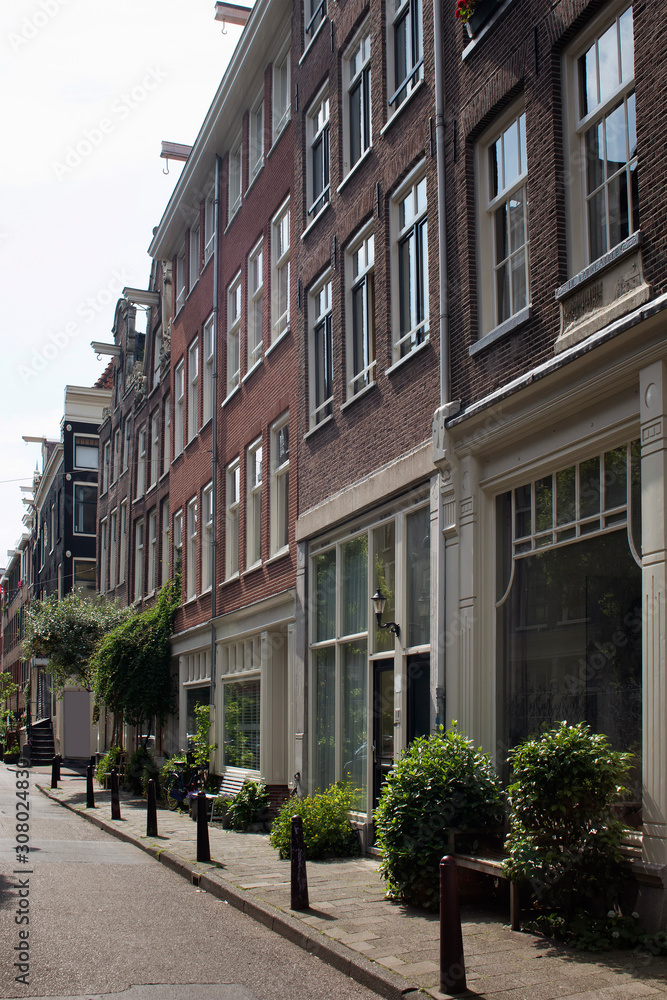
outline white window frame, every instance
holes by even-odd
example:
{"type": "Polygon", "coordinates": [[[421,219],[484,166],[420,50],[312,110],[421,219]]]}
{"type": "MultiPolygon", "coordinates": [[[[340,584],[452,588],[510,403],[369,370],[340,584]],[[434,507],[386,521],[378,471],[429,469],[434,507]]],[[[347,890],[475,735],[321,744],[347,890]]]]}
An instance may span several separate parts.
{"type": "Polygon", "coordinates": [[[198,221],[190,228],[190,247],[189,270],[189,289],[191,290],[197,282],[199,278],[200,255],[201,251],[200,239],[201,235],[199,222],[198,221]]]}
{"type": "Polygon", "coordinates": [[[197,536],[198,499],[196,495],[187,503],[186,538],[186,599],[190,600],[195,598],[197,594],[197,536]]]}
{"type": "Polygon", "coordinates": [[[185,368],[184,361],[182,358],[175,368],[174,379],[174,394],[175,402],[174,425],[174,459],[182,453],[184,445],[184,415],[185,379],[185,368]]]}
{"type": "Polygon", "coordinates": [[[263,236],[250,253],[248,257],[247,328],[247,365],[249,371],[259,362],[262,356],[263,338],[263,313],[264,269],[263,236]]]}
{"type": "Polygon", "coordinates": [[[243,139],[241,134],[237,138],[229,152],[228,163],[228,224],[239,210],[242,203],[243,152],[243,139]]]}
{"type": "Polygon", "coordinates": [[[99,436],[86,434],[74,434],[73,449],[73,460],[75,469],[83,469],[91,471],[97,471],[99,460],[99,436]],[[79,457],[79,447],[92,451],[96,451],[95,461],[92,460],[92,454],[86,464],[76,464],[79,457]],[[79,444],[80,440],[86,443],[79,444]],[[95,447],[91,442],[95,441],[95,447]]]}
{"type": "Polygon", "coordinates": [[[486,335],[530,306],[531,300],[529,227],[528,222],[528,170],[526,150],[525,114],[523,102],[518,102],[507,111],[480,140],[477,146],[478,206],[478,236],[479,262],[478,279],[481,335],[486,335]],[[516,213],[517,202],[523,200],[523,223],[520,241],[511,222],[510,212],[516,213]],[[501,251],[508,255],[499,259],[500,226],[504,217],[507,221],[507,242],[515,238],[514,246],[509,245],[501,251]],[[517,295],[513,280],[521,260],[525,294],[525,300],[517,295]],[[508,275],[506,298],[501,298],[500,283],[503,273],[508,275]],[[515,162],[519,171],[511,178],[506,177],[506,172],[515,162]]]}
{"type": "Polygon", "coordinates": [[[120,449],[121,445],[120,438],[120,427],[117,427],[114,432],[113,443],[112,460],[111,479],[112,483],[118,479],[120,472],[120,449]]]}
{"type": "Polygon", "coordinates": [[[137,470],[135,500],[144,495],[146,486],[146,466],[147,462],[146,458],[147,454],[146,441],[146,425],[142,424],[137,433],[137,470]]]}
{"type": "MultiPolygon", "coordinates": [[[[632,5],[625,3],[605,9],[575,41],[565,54],[563,66],[566,109],[566,161],[574,179],[567,187],[568,233],[568,272],[573,275],[608,252],[639,228],[639,206],[636,202],[637,168],[637,148],[631,149],[627,126],[635,120],[635,83],[634,62],[631,76],[625,72],[631,56],[620,37],[619,25],[622,18],[632,17],[632,5]],[[611,177],[607,174],[593,190],[603,196],[605,204],[603,214],[606,248],[595,247],[591,240],[589,221],[588,167],[589,157],[586,145],[586,134],[599,133],[604,144],[608,133],[603,123],[612,121],[612,113],[623,107],[626,162],[614,161],[619,165],[611,177]],[[579,65],[594,45],[594,53],[599,51],[599,43],[605,40],[612,43],[614,26],[616,30],[616,71],[620,67],[624,78],[611,87],[606,95],[596,94],[597,102],[588,112],[582,105],[583,101],[579,75],[579,65]],[[609,190],[614,180],[624,174],[626,179],[627,232],[616,240],[610,226],[609,190]]],[[[602,153],[602,167],[605,171],[606,155],[602,153]]],[[[596,83],[601,82],[596,67],[596,83]]],[[[633,135],[636,142],[636,121],[633,135]]],[[[608,135],[615,135],[612,128],[608,135]]]]}
{"type": "MultiPolygon", "coordinates": [[[[95,483],[83,482],[73,482],[73,508],[72,512],[73,522],[73,534],[79,537],[96,537],[96,529],[97,515],[95,518],[95,530],[91,532],[81,531],[77,530],[77,513],[80,503],[77,499],[77,491],[81,488],[95,492],[95,504],[97,510],[97,486],[95,483]]],[[[44,525],[44,529],[48,536],[48,528],[45,520],[44,525]]],[[[84,504],[88,501],[83,501],[84,504]]]]}
{"type": "Polygon", "coordinates": [[[201,592],[205,593],[212,589],[212,530],[213,526],[212,483],[208,483],[202,491],[202,538],[201,561],[202,567],[201,592]]]}
{"type": "Polygon", "coordinates": [[[168,473],[171,459],[171,394],[167,393],[164,398],[163,405],[163,423],[164,427],[163,438],[162,463],[162,470],[161,475],[168,473]]]}
{"type": "Polygon", "coordinates": [[[369,224],[353,238],[345,253],[346,317],[347,349],[346,353],[347,371],[347,398],[351,399],[375,380],[376,370],[375,343],[374,239],[373,225],[369,224]],[[362,330],[357,329],[357,315],[354,304],[360,300],[362,330]]]}
{"type": "Polygon", "coordinates": [[[103,457],[101,473],[101,495],[105,494],[108,490],[109,486],[110,458],[111,450],[111,441],[106,441],[103,446],[103,457]]]}
{"type": "Polygon", "coordinates": [[[115,508],[110,514],[109,519],[109,590],[112,591],[116,588],[117,574],[117,540],[118,518],[118,512],[115,508]]]}
{"type": "Polygon", "coordinates": [[[271,437],[270,504],[270,553],[272,557],[288,551],[289,547],[289,411],[275,421],[271,426],[271,437]]]}
{"type": "Polygon", "coordinates": [[[172,547],[173,557],[174,577],[178,573],[183,574],[183,508],[174,513],[173,530],[173,540],[172,547]]]}
{"type": "Polygon", "coordinates": [[[155,592],[157,584],[157,509],[153,507],[148,516],[148,563],[147,592],[149,597],[155,592]]]}
{"type": "Polygon", "coordinates": [[[89,593],[93,596],[96,592],[96,559],[74,558],[72,562],[72,587],[73,591],[77,590],[84,594],[89,593]],[[91,587],[90,584],[83,587],[77,585],[77,573],[79,566],[87,565],[89,570],[92,569],[93,573],[93,582],[91,587]]]}
{"type": "Polygon", "coordinates": [[[239,575],[239,523],[240,501],[240,460],[238,456],[226,466],[225,517],[225,579],[230,579],[239,575]]]}
{"type": "Polygon", "coordinates": [[[264,164],[264,93],[263,89],[251,109],[249,117],[249,168],[248,187],[261,170],[264,164]]]}
{"type": "Polygon", "coordinates": [[[124,423],[123,455],[122,464],[122,473],[126,472],[129,468],[132,436],[131,417],[126,417],[124,423]]]}
{"type": "Polygon", "coordinates": [[[306,123],[308,149],[307,158],[307,187],[308,217],[311,222],[327,207],[330,199],[330,110],[329,89],[328,82],[319,93],[307,112],[306,123]]]}
{"type": "Polygon", "coordinates": [[[290,203],[288,198],[273,218],[271,228],[271,344],[275,343],[290,328],[290,260],[291,226],[290,203]]]}
{"type": "Polygon", "coordinates": [[[392,239],[392,321],[394,363],[402,360],[429,339],[428,225],[428,205],[426,196],[422,208],[419,204],[420,193],[426,191],[426,179],[425,166],[422,162],[409,176],[393,197],[391,205],[392,239]],[[410,328],[402,332],[402,308],[404,285],[401,280],[404,270],[402,249],[405,245],[412,248],[408,260],[410,328]],[[406,218],[401,221],[402,207],[405,203],[406,218]]]}
{"type": "Polygon", "coordinates": [[[122,584],[126,582],[127,562],[127,547],[128,529],[128,500],[124,499],[121,503],[120,510],[119,554],[118,584],[122,584]]]}
{"type": "Polygon", "coordinates": [[[150,476],[149,489],[153,487],[157,484],[158,478],[160,442],[159,410],[156,408],[151,417],[151,442],[150,465],[150,476]]]}
{"type": "Polygon", "coordinates": [[[246,448],[246,569],[250,569],[261,564],[262,532],[262,518],[261,514],[262,498],[262,475],[263,445],[262,437],[260,437],[246,448]]]}
{"type": "Polygon", "coordinates": [[[344,90],[343,105],[343,175],[346,176],[363,157],[372,144],[371,87],[371,42],[370,25],[367,21],[348,48],[343,59],[343,86],[344,90]],[[358,143],[358,154],[353,153],[353,120],[352,109],[357,100],[359,94],[358,143]]]}
{"type": "Polygon", "coordinates": [[[199,337],[197,336],[189,346],[188,351],[188,442],[192,441],[199,431],[198,419],[199,413],[199,337]]]}
{"type": "Polygon", "coordinates": [[[421,0],[389,0],[387,7],[387,84],[388,118],[390,120],[424,78],[423,53],[422,6],[421,0]],[[401,69],[397,64],[396,55],[399,39],[405,27],[405,67],[401,69]]]}
{"type": "Polygon", "coordinates": [[[106,584],[107,579],[108,557],[108,519],[105,518],[100,521],[100,566],[99,589],[100,594],[105,594],[108,588],[106,584]]]}
{"type": "Polygon", "coordinates": [[[215,318],[212,314],[204,325],[203,336],[203,367],[202,390],[202,427],[212,418],[213,408],[214,382],[214,361],[215,339],[214,332],[215,318]]]}
{"type": "Polygon", "coordinates": [[[169,513],[169,496],[162,500],[161,509],[161,564],[160,581],[162,585],[166,584],[169,579],[169,569],[170,541],[171,537],[169,513]]]}
{"type": "Polygon", "coordinates": [[[214,251],[216,226],[215,211],[215,186],[213,186],[206,198],[205,205],[205,230],[204,263],[204,267],[212,256],[214,251]]]}
{"type": "Polygon", "coordinates": [[[134,528],[134,578],[133,601],[135,603],[139,602],[143,596],[143,579],[144,537],[144,518],[140,517],[135,521],[134,528]]]}
{"type": "Polygon", "coordinates": [[[162,328],[158,327],[155,332],[153,340],[153,376],[152,389],[155,389],[159,385],[161,373],[162,336],[162,328]]]}
{"type": "Polygon", "coordinates": [[[177,314],[183,306],[185,302],[186,292],[185,269],[185,247],[184,244],[178,253],[176,263],[176,278],[175,314],[177,314]]]}
{"type": "Polygon", "coordinates": [[[273,96],[272,119],[272,141],[274,145],[291,118],[291,63],[290,44],[288,40],[285,46],[273,63],[273,96]]]}
{"type": "Polygon", "coordinates": [[[241,361],[240,342],[242,307],[242,275],[239,271],[230,284],[227,291],[227,372],[226,391],[228,396],[239,385],[241,361]]]}
{"type": "Polygon", "coordinates": [[[332,415],[334,387],[332,350],[333,346],[332,318],[332,273],[329,268],[318,280],[309,293],[308,302],[309,329],[310,389],[310,428],[314,428],[332,415]]]}
{"type": "Polygon", "coordinates": [[[304,49],[308,48],[327,16],[327,0],[306,0],[304,7],[304,49]]]}

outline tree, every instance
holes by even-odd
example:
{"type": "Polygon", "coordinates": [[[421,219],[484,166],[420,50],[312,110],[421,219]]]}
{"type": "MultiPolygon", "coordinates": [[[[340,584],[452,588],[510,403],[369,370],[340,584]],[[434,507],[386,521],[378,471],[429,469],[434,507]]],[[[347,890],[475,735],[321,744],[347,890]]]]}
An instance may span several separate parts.
{"type": "Polygon", "coordinates": [[[18,690],[18,685],[13,682],[10,672],[0,673],[0,743],[8,745],[13,742],[13,738],[17,725],[18,720],[14,713],[10,708],[10,699],[18,690]]]}
{"type": "Polygon", "coordinates": [[[169,584],[161,590],[155,603],[149,610],[132,616],[112,630],[101,639],[90,662],[95,700],[95,719],[99,716],[100,705],[104,705],[117,716],[122,716],[127,723],[145,729],[146,734],[150,734],[150,722],[154,717],[160,725],[174,709],[174,693],[171,672],[170,640],[175,612],[180,602],[180,586],[169,584]]]}
{"type": "Polygon", "coordinates": [[[61,599],[54,593],[42,601],[34,602],[27,611],[25,637],[23,644],[23,656],[27,658],[34,656],[49,659],[55,690],[62,690],[67,683],[72,681],[89,690],[93,689],[90,659],[98,642],[107,632],[134,615],[133,609],[120,607],[116,602],[110,602],[102,598],[87,598],[74,590],[61,599]]]}

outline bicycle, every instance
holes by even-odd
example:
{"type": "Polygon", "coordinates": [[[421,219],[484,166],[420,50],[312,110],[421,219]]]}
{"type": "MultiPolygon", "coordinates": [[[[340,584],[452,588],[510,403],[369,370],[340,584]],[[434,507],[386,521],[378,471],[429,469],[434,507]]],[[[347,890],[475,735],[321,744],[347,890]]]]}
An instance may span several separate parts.
{"type": "Polygon", "coordinates": [[[198,790],[198,772],[196,768],[189,768],[185,770],[175,770],[168,772],[163,786],[163,790],[166,803],[170,810],[183,809],[189,794],[198,790]]]}

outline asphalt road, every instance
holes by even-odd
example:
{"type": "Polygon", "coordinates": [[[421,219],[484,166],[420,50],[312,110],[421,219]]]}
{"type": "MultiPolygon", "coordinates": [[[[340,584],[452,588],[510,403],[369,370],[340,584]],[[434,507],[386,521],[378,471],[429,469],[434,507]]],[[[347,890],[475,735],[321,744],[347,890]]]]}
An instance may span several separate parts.
{"type": "Polygon", "coordinates": [[[33,1000],[40,998],[112,1000],[120,993],[123,1000],[323,1000],[370,1000],[378,996],[221,901],[194,887],[137,848],[118,841],[42,796],[31,777],[28,788],[19,787],[24,779],[0,763],[0,997],[33,1000]],[[17,840],[31,850],[16,852],[17,840]],[[16,860],[21,853],[28,861],[16,860]]]}

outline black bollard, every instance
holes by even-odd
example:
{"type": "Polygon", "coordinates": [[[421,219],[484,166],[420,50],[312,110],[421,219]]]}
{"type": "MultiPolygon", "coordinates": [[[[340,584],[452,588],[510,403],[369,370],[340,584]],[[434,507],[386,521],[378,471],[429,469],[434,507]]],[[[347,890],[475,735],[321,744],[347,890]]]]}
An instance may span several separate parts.
{"type": "Polygon", "coordinates": [[[197,862],[210,862],[210,852],[207,809],[206,797],[204,792],[200,791],[197,796],[197,862]]]}
{"type": "Polygon", "coordinates": [[[309,901],[303,828],[303,821],[301,815],[294,815],[291,819],[291,848],[290,852],[291,862],[291,910],[304,910],[309,908],[309,901]]]}
{"type": "Polygon", "coordinates": [[[90,762],[89,760],[90,766],[94,769],[95,769],[96,763],[96,757],[94,754],[90,756],[90,762]]]}
{"type": "Polygon", "coordinates": [[[52,758],[51,785],[52,790],[58,788],[58,766],[57,755],[52,758]]]}
{"type": "Polygon", "coordinates": [[[453,856],[444,856],[440,864],[440,992],[456,995],[467,992],[457,880],[457,867],[453,856]]]}
{"type": "Polygon", "coordinates": [[[59,753],[56,757],[57,782],[61,780],[61,768],[62,758],[59,753]]]}
{"type": "Polygon", "coordinates": [[[147,831],[146,835],[149,837],[157,837],[158,833],[157,816],[157,809],[155,784],[153,779],[149,779],[147,785],[147,831]]]}
{"type": "Polygon", "coordinates": [[[118,775],[114,768],[111,772],[111,820],[121,820],[119,794],[118,775]]]}
{"type": "Polygon", "coordinates": [[[95,808],[93,778],[93,769],[91,765],[87,765],[87,803],[86,808],[95,808]]]}

